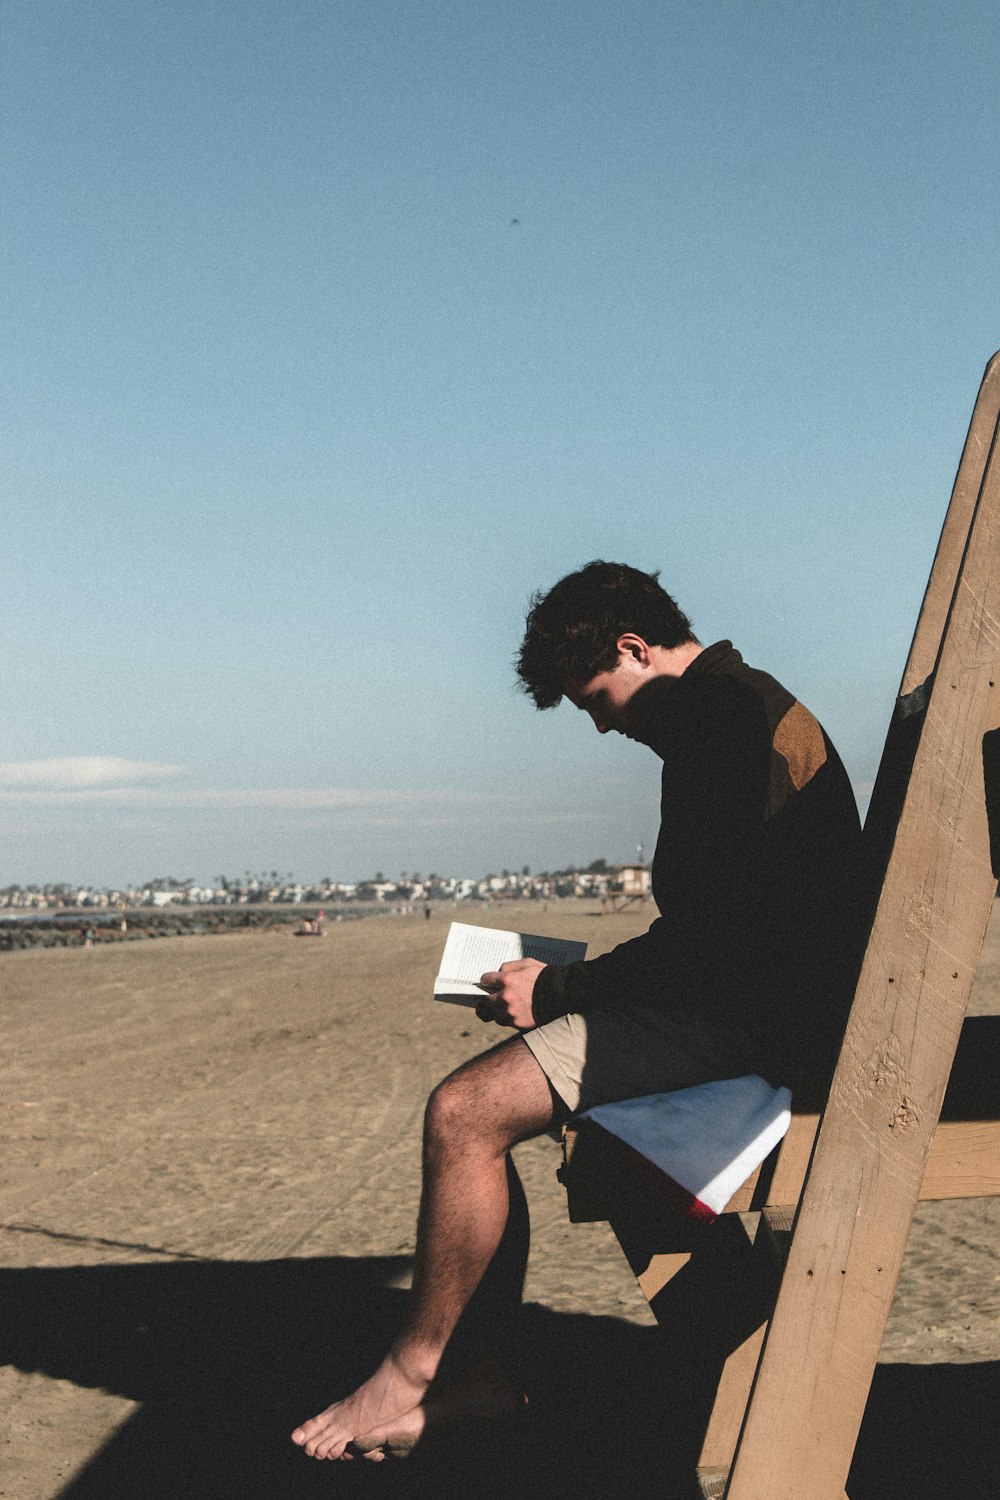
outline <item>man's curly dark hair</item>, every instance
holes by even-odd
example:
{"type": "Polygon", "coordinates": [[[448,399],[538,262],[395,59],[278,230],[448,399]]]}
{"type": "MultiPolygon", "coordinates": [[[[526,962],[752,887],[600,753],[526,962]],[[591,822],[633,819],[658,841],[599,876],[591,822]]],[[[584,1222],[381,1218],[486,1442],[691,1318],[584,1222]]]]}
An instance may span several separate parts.
{"type": "Polygon", "coordinates": [[[613,668],[617,662],[616,642],[623,633],[634,632],[648,643],[670,649],[694,639],[689,619],[659,584],[659,570],[648,574],[627,565],[595,560],[558,581],[547,593],[533,594],[527,616],[525,635],[517,659],[517,673],[522,688],[541,710],[558,704],[569,681],[586,682],[596,674],[613,668]]]}

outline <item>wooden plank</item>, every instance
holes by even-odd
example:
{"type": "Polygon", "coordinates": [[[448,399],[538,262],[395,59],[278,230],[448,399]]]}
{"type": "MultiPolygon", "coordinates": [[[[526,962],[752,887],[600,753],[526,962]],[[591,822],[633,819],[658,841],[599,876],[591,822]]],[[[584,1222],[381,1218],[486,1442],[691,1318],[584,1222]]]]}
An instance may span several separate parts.
{"type": "MultiPolygon", "coordinates": [[[[793,1115],[789,1129],[780,1146],[772,1177],[764,1197],[764,1204],[778,1204],[797,1203],[814,1143],[818,1122],[818,1115],[793,1115]]],[[[758,1205],[758,1179],[761,1173],[759,1168],[726,1204],[725,1212],[745,1212],[758,1205]]]]}
{"type": "Polygon", "coordinates": [[[817,1115],[793,1117],[794,1134],[791,1128],[780,1153],[768,1196],[768,1203],[772,1205],[785,1204],[797,1204],[811,1157],[819,1121],[817,1115]]]}
{"type": "Polygon", "coordinates": [[[900,695],[905,697],[923,683],[934,669],[986,466],[994,442],[1000,401],[1000,352],[988,362],[974,408],[945,519],[901,682],[900,695]]]}
{"type": "Polygon", "coordinates": [[[729,1355],[723,1366],[697,1465],[697,1471],[703,1494],[711,1492],[721,1476],[724,1482],[730,1468],[741,1428],[753,1379],[757,1368],[769,1316],[772,1310],[778,1282],[778,1266],[783,1263],[784,1255],[775,1256],[775,1241],[771,1229],[776,1220],[784,1216],[790,1229],[791,1215],[782,1210],[765,1210],[761,1215],[753,1247],[754,1272],[758,1290],[761,1295],[761,1321],[729,1355]]]}
{"type": "Polygon", "coordinates": [[[720,1473],[727,1477],[745,1413],[748,1397],[759,1360],[767,1324],[763,1321],[726,1360],[719,1382],[697,1469],[704,1490],[706,1480],[717,1477],[720,1473]]]}
{"type": "Polygon", "coordinates": [[[995,442],[1000,401],[1000,353],[989,361],[979,391],[907,661],[865,823],[865,837],[870,857],[871,902],[877,899],[902,810],[932,676],[936,668],[944,630],[983,481],[987,460],[995,442]]]}
{"type": "MultiPolygon", "coordinates": [[[[728,1500],[841,1500],[853,1451],[996,888],[991,866],[983,777],[983,736],[1000,726],[1000,467],[993,442],[957,582],[850,1021],[809,1172],[788,1263],[726,1493],[728,1500]]],[[[932,582],[928,597],[936,609],[939,592],[932,582]]],[[[996,383],[995,361],[987,376],[996,383]]]]}
{"type": "Polygon", "coordinates": [[[919,1193],[920,1201],[1000,1196],[1000,1121],[973,1121],[969,1122],[940,1122],[932,1142],[919,1193]]]}
{"type": "Polygon", "coordinates": [[[691,1259],[691,1251],[682,1251],[671,1254],[655,1253],[650,1256],[644,1267],[634,1268],[636,1279],[645,1299],[650,1304],[685,1267],[691,1259]]]}
{"type": "MultiPolygon", "coordinates": [[[[920,1201],[1000,1196],[1000,1119],[994,1120],[940,1121],[933,1138],[919,1192],[920,1201]]],[[[796,1206],[800,1197],[817,1123],[817,1116],[795,1117],[787,1137],[788,1152],[783,1151],[765,1200],[768,1206],[796,1206]]],[[[750,1179],[726,1205],[726,1212],[746,1212],[752,1207],[754,1179],[750,1179]]],[[[1000,1101],[998,1097],[996,1108],[1000,1115],[1000,1101]]]]}

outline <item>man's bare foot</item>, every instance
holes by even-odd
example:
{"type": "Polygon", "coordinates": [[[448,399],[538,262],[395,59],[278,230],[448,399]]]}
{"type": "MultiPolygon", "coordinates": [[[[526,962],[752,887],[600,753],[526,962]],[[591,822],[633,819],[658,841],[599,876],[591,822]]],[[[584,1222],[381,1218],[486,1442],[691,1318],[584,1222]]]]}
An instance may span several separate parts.
{"type": "Polygon", "coordinates": [[[527,1399],[494,1362],[484,1362],[472,1368],[452,1386],[428,1396],[424,1402],[394,1420],[376,1426],[351,1440],[346,1456],[356,1453],[371,1461],[408,1457],[426,1433],[443,1426],[470,1421],[501,1421],[516,1415],[526,1407],[527,1399]]]}
{"type": "Polygon", "coordinates": [[[309,1456],[319,1459],[341,1459],[348,1442],[378,1426],[394,1422],[420,1404],[428,1388],[429,1381],[416,1379],[403,1372],[390,1353],[376,1372],[350,1396],[331,1405],[315,1417],[304,1423],[292,1433],[292,1441],[303,1448],[309,1456]]]}

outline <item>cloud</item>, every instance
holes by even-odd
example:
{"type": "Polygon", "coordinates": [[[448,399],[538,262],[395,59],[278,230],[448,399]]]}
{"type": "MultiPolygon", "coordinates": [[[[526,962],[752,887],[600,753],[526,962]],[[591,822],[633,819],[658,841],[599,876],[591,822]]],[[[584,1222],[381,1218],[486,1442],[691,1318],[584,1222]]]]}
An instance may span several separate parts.
{"type": "Polygon", "coordinates": [[[585,820],[584,813],[543,810],[543,799],[531,794],[487,793],[447,787],[424,789],[333,787],[209,787],[156,785],[191,773],[189,768],[178,764],[136,761],[114,756],[89,756],[18,762],[0,762],[0,803],[27,806],[116,806],[123,809],[234,809],[295,813],[382,809],[381,817],[368,814],[366,821],[388,825],[412,823],[420,809],[434,809],[446,804],[453,814],[422,813],[425,826],[448,826],[466,819],[479,808],[502,821],[528,813],[538,822],[556,822],[585,820]]]}
{"type": "Polygon", "coordinates": [[[0,762],[0,787],[33,790],[72,792],[82,789],[130,787],[138,784],[163,781],[184,774],[186,768],[180,765],[130,760],[115,756],[79,756],[19,762],[0,762]]]}
{"type": "Polygon", "coordinates": [[[451,805],[509,805],[513,799],[507,796],[457,792],[448,788],[431,791],[416,791],[392,789],[322,788],[165,788],[130,785],[107,786],[78,784],[57,786],[19,783],[13,790],[0,773],[0,801],[53,805],[102,803],[155,808],[208,808],[212,807],[308,811],[359,808],[375,805],[416,805],[445,802],[451,805]]]}
{"type": "Polygon", "coordinates": [[[365,790],[349,788],[244,788],[164,790],[151,788],[129,788],[118,793],[124,800],[139,801],[160,806],[197,807],[270,808],[284,810],[310,810],[362,806],[377,802],[385,802],[415,795],[387,790],[365,790]]]}

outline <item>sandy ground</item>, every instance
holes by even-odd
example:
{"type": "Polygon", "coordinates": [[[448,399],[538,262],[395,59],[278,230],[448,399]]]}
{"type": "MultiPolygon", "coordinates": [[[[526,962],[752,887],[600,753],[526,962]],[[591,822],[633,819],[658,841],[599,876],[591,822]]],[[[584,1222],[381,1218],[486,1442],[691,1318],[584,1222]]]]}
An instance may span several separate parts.
{"type": "MultiPolygon", "coordinates": [[[[533,1415],[518,1430],[445,1443],[404,1465],[314,1465],[286,1443],[289,1428],[369,1373],[399,1319],[412,1256],[422,1104],[429,1087],[451,1067],[498,1039],[469,1012],[428,1000],[445,923],[416,916],[331,924],[321,942],[266,932],[9,954],[0,959],[4,1029],[0,1115],[4,1140],[0,1289],[0,1495],[7,1500],[179,1500],[283,1500],[320,1494],[489,1497],[694,1496],[690,1468],[697,1416],[682,1358],[661,1339],[606,1225],[569,1226],[552,1142],[531,1143],[517,1152],[532,1208],[534,1243],[526,1293],[525,1371],[533,1415]]],[[[993,1492],[998,1446],[995,1413],[1000,1391],[1000,1200],[920,1207],[851,1484],[852,1500],[993,1492]]],[[[584,937],[597,953],[646,926],[648,910],[606,916],[572,903],[466,917],[584,937]]],[[[1000,1012],[1000,923],[988,935],[971,1010],[1000,1012]]]]}

